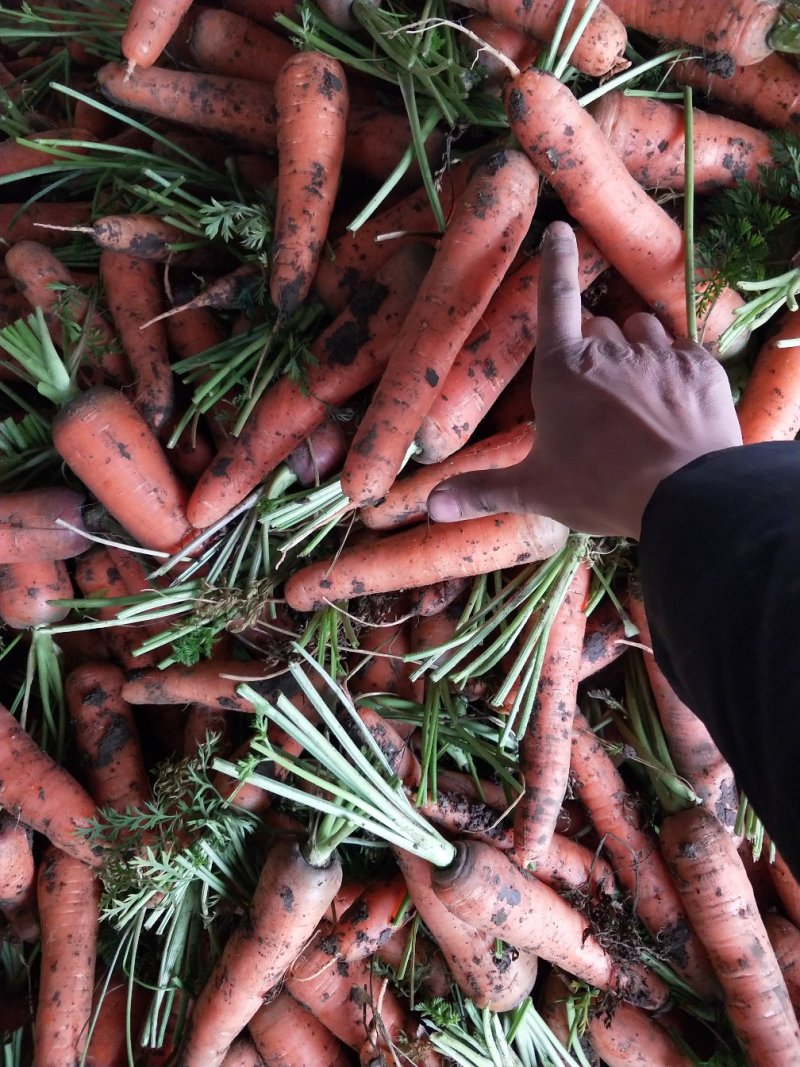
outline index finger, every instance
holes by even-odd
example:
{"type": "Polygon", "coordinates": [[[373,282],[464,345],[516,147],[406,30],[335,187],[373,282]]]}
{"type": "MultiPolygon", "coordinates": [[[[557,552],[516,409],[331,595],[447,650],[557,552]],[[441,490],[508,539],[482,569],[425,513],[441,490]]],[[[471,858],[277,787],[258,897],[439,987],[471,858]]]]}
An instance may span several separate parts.
{"type": "Polygon", "coordinates": [[[579,259],[576,239],[572,228],[565,222],[553,222],[546,230],[541,252],[538,294],[538,335],[537,354],[544,350],[553,350],[564,344],[582,340],[581,297],[579,282],[579,259]]]}

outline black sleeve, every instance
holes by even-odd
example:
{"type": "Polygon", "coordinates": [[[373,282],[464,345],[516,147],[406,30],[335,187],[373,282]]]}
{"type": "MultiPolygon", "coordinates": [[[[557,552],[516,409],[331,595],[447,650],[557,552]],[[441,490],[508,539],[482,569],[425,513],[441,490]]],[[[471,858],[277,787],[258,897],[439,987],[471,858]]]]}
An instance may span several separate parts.
{"type": "Polygon", "coordinates": [[[703,720],[735,773],[736,779],[796,877],[800,878],[800,442],[777,442],[727,449],[704,456],[666,478],[657,488],[645,511],[639,550],[645,606],[651,628],[656,660],[678,695],[703,720]]]}

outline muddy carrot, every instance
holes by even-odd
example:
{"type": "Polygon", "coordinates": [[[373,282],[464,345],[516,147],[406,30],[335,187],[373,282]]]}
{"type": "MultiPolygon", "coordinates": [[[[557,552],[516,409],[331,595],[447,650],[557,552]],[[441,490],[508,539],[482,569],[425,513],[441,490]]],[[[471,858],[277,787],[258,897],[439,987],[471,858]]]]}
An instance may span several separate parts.
{"type": "Polygon", "coordinates": [[[248,1031],[257,1050],[265,1062],[278,1064],[282,1067],[307,1067],[311,1064],[327,1067],[348,1067],[352,1058],[335,1036],[308,1009],[293,998],[287,991],[283,990],[275,996],[267,1000],[248,1023],[248,1031]]]}
{"type": "Polygon", "coordinates": [[[191,5],[192,0],[159,0],[134,0],[121,43],[122,53],[128,61],[128,68],[131,72],[135,66],[146,68],[156,62],[180,24],[181,20],[191,5]]]}
{"type": "Polygon", "coordinates": [[[788,993],[796,1015],[800,1014],[800,930],[785,918],[773,913],[763,915],[764,924],[774,953],[787,987],[788,993]]]}
{"type": "Polygon", "coordinates": [[[37,915],[36,894],[36,871],[28,829],[6,811],[0,811],[0,912],[20,939],[24,941],[35,941],[39,939],[40,929],[37,915]]]}
{"type": "Polygon", "coordinates": [[[672,67],[672,76],[678,81],[690,85],[709,94],[712,99],[729,105],[739,113],[755,119],[768,127],[795,129],[800,119],[800,70],[776,52],[760,62],[747,66],[734,66],[730,76],[709,72],[702,61],[681,61],[672,67]]]}
{"type": "Polygon", "coordinates": [[[231,11],[206,8],[199,12],[193,23],[190,40],[191,53],[200,69],[212,74],[274,82],[282,65],[296,53],[295,47],[286,39],[269,29],[231,11]]]}
{"type": "Polygon", "coordinates": [[[53,602],[63,599],[70,599],[74,594],[71,578],[63,560],[26,562],[0,565],[0,616],[5,624],[13,629],[24,629],[35,626],[61,622],[69,612],[69,608],[53,602]]]}

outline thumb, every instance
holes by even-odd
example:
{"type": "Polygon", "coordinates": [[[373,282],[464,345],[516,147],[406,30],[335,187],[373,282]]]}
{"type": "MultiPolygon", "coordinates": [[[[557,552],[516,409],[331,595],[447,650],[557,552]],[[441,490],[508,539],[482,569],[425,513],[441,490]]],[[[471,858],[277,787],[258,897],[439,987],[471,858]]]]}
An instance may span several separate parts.
{"type": "Polygon", "coordinates": [[[522,462],[508,468],[476,471],[456,476],[439,483],[430,493],[427,500],[428,514],[434,521],[451,522],[505,512],[526,513],[538,513],[541,509],[535,490],[537,482],[535,456],[530,456],[522,462]]]}

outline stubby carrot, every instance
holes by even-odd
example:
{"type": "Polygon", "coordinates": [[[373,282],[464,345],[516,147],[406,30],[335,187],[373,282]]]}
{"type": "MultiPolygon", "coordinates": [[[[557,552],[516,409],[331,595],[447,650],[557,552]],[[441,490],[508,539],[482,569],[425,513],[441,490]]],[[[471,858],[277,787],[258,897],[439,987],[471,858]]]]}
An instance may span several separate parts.
{"type": "Polygon", "coordinates": [[[786,987],[757,908],[753,892],[730,835],[712,815],[700,806],[669,816],[661,826],[661,846],[692,922],[705,946],[723,990],[726,1013],[744,1049],[750,1067],[791,1067],[800,1061],[800,1032],[786,987]]]}
{"type": "Polygon", "coordinates": [[[115,104],[132,108],[200,129],[226,134],[241,142],[259,149],[275,147],[275,126],[271,116],[273,100],[271,90],[265,84],[242,79],[160,68],[138,69],[128,78],[124,64],[108,63],[97,72],[98,83],[104,95],[115,104]]]}
{"type": "Polygon", "coordinates": [[[613,991],[621,997],[643,1007],[658,1008],[666,1002],[669,993],[660,979],[639,964],[626,964],[613,958],[589,931],[588,920],[550,888],[522,870],[503,853],[482,842],[459,842],[456,859],[450,867],[432,872],[432,885],[441,902],[465,922],[521,948],[525,948],[562,967],[574,976],[600,988],[613,991]]]}
{"type": "Polygon", "coordinates": [[[40,862],[37,897],[42,929],[42,952],[38,1001],[35,1025],[35,1048],[34,1067],[61,1067],[79,1062],[86,1042],[91,1014],[99,919],[100,884],[91,868],[51,845],[40,862]]]}
{"type": "Polygon", "coordinates": [[[549,557],[563,545],[568,531],[562,525],[542,516],[501,514],[458,523],[416,527],[382,538],[379,542],[345,549],[334,559],[321,561],[294,572],[285,585],[284,594],[290,607],[299,611],[312,611],[330,601],[366,594],[423,586],[454,577],[480,574],[549,557]]]}
{"type": "MultiPolygon", "coordinates": [[[[681,106],[653,98],[627,96],[623,91],[608,92],[587,108],[631,174],[644,188],[682,190],[685,185],[685,115],[681,106]]],[[[693,112],[693,181],[696,192],[706,193],[718,188],[735,186],[739,180],[758,183],[761,176],[760,168],[775,166],[768,134],[751,126],[695,108],[693,112]]]]}
{"type": "Polygon", "coordinates": [[[731,106],[738,113],[757,120],[768,127],[794,129],[800,121],[800,70],[776,52],[760,62],[747,66],[734,66],[729,76],[710,72],[701,61],[682,61],[673,65],[672,75],[677,81],[690,85],[710,95],[712,99],[731,106]]]}
{"type": "Polygon", "coordinates": [[[800,311],[786,311],[780,320],[775,331],[761,347],[737,406],[737,411],[744,444],[751,444],[767,441],[793,440],[800,429],[800,362],[798,358],[798,346],[778,347],[781,341],[800,341],[800,311]]]}
{"type": "Polygon", "coordinates": [[[279,980],[313,933],[341,882],[341,868],[335,857],[324,867],[315,867],[306,860],[295,842],[276,841],[269,852],[245,920],[230,937],[220,959],[198,998],[192,1014],[189,1033],[179,1058],[180,1067],[218,1067],[236,1035],[255,1015],[267,994],[279,980]]]}
{"type": "MultiPolygon", "coordinates": [[[[569,212],[585,229],[611,263],[647,301],[674,337],[688,335],[684,271],[684,236],[678,224],[633,179],[590,115],[582,108],[568,87],[551,74],[531,67],[507,84],[505,100],[511,127],[521,145],[561,197],[569,212]]],[[[733,320],[733,312],[744,303],[742,297],[727,287],[697,323],[703,342],[711,346],[733,320]]]]}
{"type": "Polygon", "coordinates": [[[351,1055],[338,1040],[308,1009],[293,998],[286,990],[267,1000],[248,1023],[248,1030],[255,1046],[264,1061],[285,1067],[307,1067],[312,1064],[322,1067],[347,1067],[351,1062],[351,1055]]]}
{"type": "Polygon", "coordinates": [[[61,487],[55,487],[0,494],[0,563],[21,563],[71,558],[86,549],[87,541],[81,513],[85,498],[73,490],[61,487]],[[62,526],[60,520],[67,524],[62,526]]]}
{"type": "Polygon", "coordinates": [[[74,594],[71,578],[63,560],[17,563],[0,565],[0,616],[5,624],[13,629],[23,629],[62,621],[69,612],[69,608],[54,601],[71,598],[74,594]]]}
{"type": "Polygon", "coordinates": [[[391,487],[418,430],[461,347],[482,314],[518,250],[530,224],[536,204],[539,175],[522,152],[507,150],[496,153],[477,168],[454,212],[415,301],[391,349],[386,369],[360,422],[341,475],[342,489],[356,507],[378,502],[391,487]]]}
{"type": "Polygon", "coordinates": [[[133,375],[133,404],[154,432],[162,430],[172,414],[174,403],[173,376],[170,363],[166,330],[162,322],[150,322],[162,311],[164,299],[160,268],[155,262],[117,251],[102,251],[100,257],[100,271],[110,312],[133,375]]]}
{"type": "Polygon", "coordinates": [[[39,939],[40,930],[37,913],[35,884],[36,880],[36,871],[28,829],[6,811],[0,811],[0,912],[20,939],[26,941],[35,941],[39,939]]]}
{"type": "Polygon", "coordinates": [[[121,43],[122,53],[128,61],[130,71],[135,66],[146,68],[152,66],[160,56],[193,1],[191,0],[134,0],[121,43]]]}
{"type": "Polygon", "coordinates": [[[53,421],[53,444],[73,472],[92,492],[114,518],[144,547],[173,553],[191,531],[185,512],[187,493],[173,471],[156,437],[143,417],[123,393],[101,386],[96,386],[79,395],[60,410],[53,421]]]}

